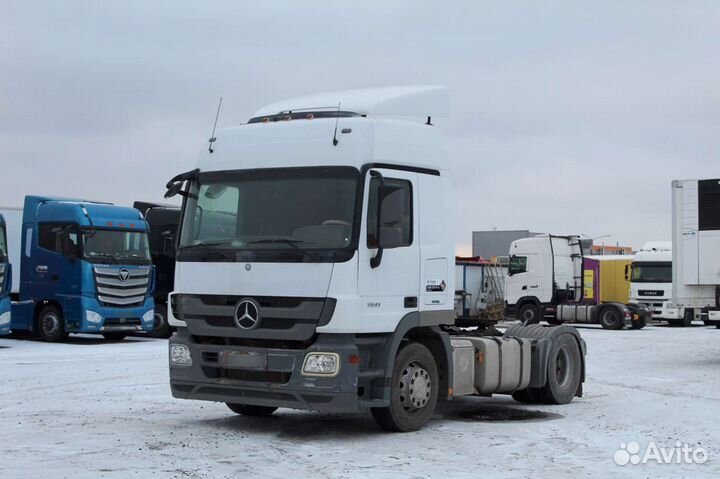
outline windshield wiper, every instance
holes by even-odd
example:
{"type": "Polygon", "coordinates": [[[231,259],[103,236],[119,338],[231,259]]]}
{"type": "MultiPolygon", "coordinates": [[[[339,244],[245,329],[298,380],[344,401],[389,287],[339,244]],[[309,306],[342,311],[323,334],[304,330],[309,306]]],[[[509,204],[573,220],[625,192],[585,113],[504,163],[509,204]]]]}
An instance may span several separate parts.
{"type": "Polygon", "coordinates": [[[229,245],[233,245],[233,240],[221,240],[223,241],[207,242],[201,242],[189,245],[181,246],[181,249],[192,248],[204,248],[218,246],[229,245]]]}
{"type": "Polygon", "coordinates": [[[93,253],[86,255],[90,258],[102,257],[103,258],[112,259],[116,265],[119,263],[119,259],[112,255],[104,253],[93,253]]]}
{"type": "Polygon", "coordinates": [[[271,239],[264,239],[251,241],[246,244],[271,244],[276,243],[289,245],[296,250],[313,259],[317,259],[317,256],[302,248],[298,246],[298,243],[304,243],[308,244],[308,242],[301,240],[296,240],[284,238],[275,238],[271,239]]]}

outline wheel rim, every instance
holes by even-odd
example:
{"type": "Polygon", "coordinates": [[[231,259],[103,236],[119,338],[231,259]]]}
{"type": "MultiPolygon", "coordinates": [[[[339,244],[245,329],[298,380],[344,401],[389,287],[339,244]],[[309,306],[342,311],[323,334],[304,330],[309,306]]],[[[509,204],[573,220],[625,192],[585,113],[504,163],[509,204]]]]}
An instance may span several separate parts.
{"type": "Polygon", "coordinates": [[[606,311],[603,316],[603,319],[606,325],[611,325],[615,324],[616,320],[616,317],[615,312],[611,311],[606,311]]]}
{"type": "Polygon", "coordinates": [[[555,363],[555,369],[556,377],[558,385],[562,388],[566,388],[570,380],[570,361],[569,354],[566,348],[563,345],[558,351],[555,363]]]}
{"type": "Polygon", "coordinates": [[[60,321],[58,316],[54,313],[49,313],[44,315],[41,322],[41,327],[42,331],[45,336],[54,336],[58,331],[60,327],[60,321]]]}
{"type": "Polygon", "coordinates": [[[535,319],[536,314],[534,309],[532,308],[526,308],[522,313],[522,317],[523,321],[528,322],[534,321],[535,319]]]}
{"type": "Polygon", "coordinates": [[[400,399],[402,405],[405,410],[409,412],[415,412],[424,408],[427,404],[430,398],[432,391],[432,386],[429,374],[425,368],[418,362],[415,361],[408,364],[403,370],[399,381],[400,399]]]}

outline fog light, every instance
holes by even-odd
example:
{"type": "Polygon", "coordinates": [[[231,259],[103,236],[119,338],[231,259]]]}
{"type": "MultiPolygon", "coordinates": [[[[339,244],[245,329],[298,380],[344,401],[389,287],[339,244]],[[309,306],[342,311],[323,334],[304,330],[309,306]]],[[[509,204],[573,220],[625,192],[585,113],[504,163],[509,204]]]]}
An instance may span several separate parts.
{"type": "Polygon", "coordinates": [[[90,310],[86,310],[86,320],[90,323],[101,323],[103,320],[103,316],[98,313],[90,310]]]}
{"type": "Polygon", "coordinates": [[[323,376],[336,376],[339,370],[339,355],[336,353],[322,352],[324,353],[308,353],[305,358],[302,371],[303,375],[312,376],[312,375],[323,376]]]}
{"type": "Polygon", "coordinates": [[[192,359],[189,347],[183,344],[170,344],[170,358],[171,364],[181,366],[192,366],[192,359]]]}
{"type": "Polygon", "coordinates": [[[143,322],[146,323],[151,323],[151,325],[154,321],[154,309],[150,309],[152,310],[147,311],[142,317],[143,322]]]}
{"type": "Polygon", "coordinates": [[[8,311],[0,315],[0,326],[5,326],[10,324],[11,320],[11,315],[10,311],[8,311]]]}

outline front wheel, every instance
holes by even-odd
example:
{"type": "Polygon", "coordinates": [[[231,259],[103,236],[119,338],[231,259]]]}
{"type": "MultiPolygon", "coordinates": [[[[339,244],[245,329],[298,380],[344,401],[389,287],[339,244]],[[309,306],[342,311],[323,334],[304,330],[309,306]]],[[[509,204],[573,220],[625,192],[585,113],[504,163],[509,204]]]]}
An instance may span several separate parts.
{"type": "Polygon", "coordinates": [[[64,328],[64,318],[61,309],[54,305],[46,305],[39,313],[37,323],[37,333],[42,340],[49,342],[56,342],[67,338],[68,334],[64,328]]]}
{"type": "Polygon", "coordinates": [[[127,335],[126,333],[118,332],[108,332],[102,334],[105,339],[112,341],[120,341],[124,339],[127,335]]]}
{"type": "Polygon", "coordinates": [[[539,323],[542,318],[541,308],[533,303],[526,303],[519,308],[518,313],[518,319],[525,325],[535,324],[539,323]]]}
{"type": "Polygon", "coordinates": [[[371,412],[376,422],[385,430],[399,432],[407,432],[421,429],[432,416],[438,396],[439,382],[439,377],[435,360],[431,352],[422,344],[411,342],[401,349],[395,359],[391,387],[390,406],[380,408],[372,408],[371,412]]]}
{"type": "Polygon", "coordinates": [[[690,327],[692,324],[693,319],[694,321],[694,310],[692,309],[686,309],[685,308],[683,317],[680,321],[680,325],[683,327],[690,327]]]}
{"type": "Polygon", "coordinates": [[[167,307],[163,304],[156,304],[154,311],[154,322],[153,329],[150,333],[150,337],[161,338],[168,338],[172,335],[173,329],[168,323],[167,314],[167,307]]]}
{"type": "Polygon", "coordinates": [[[226,403],[227,407],[234,412],[242,415],[259,417],[266,416],[270,415],[278,409],[277,407],[250,405],[230,403],[226,403]]]}

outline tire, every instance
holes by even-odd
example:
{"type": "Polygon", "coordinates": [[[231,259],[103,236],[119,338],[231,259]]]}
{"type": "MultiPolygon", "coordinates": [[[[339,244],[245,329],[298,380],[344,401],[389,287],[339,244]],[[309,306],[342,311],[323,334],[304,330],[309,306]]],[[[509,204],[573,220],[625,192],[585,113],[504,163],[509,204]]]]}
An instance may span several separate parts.
{"type": "Polygon", "coordinates": [[[582,361],[580,349],[576,339],[571,334],[562,334],[556,338],[551,349],[548,360],[547,381],[545,387],[539,388],[539,392],[542,396],[542,401],[551,404],[566,404],[572,401],[576,394],[580,385],[582,376],[581,367],[582,361]]]}
{"type": "Polygon", "coordinates": [[[106,340],[115,341],[120,341],[124,339],[127,335],[127,333],[121,332],[107,332],[102,334],[103,336],[106,340]]]}
{"type": "Polygon", "coordinates": [[[678,325],[684,327],[688,327],[692,326],[692,322],[694,319],[694,310],[692,309],[685,309],[684,314],[682,319],[680,320],[678,325]]]}
{"type": "Polygon", "coordinates": [[[279,408],[275,407],[267,406],[250,405],[230,403],[226,403],[227,407],[234,412],[241,415],[257,417],[268,416],[275,412],[279,408]]]}
{"type": "Polygon", "coordinates": [[[720,323],[715,323],[715,327],[718,329],[720,329],[720,323]]]}
{"type": "Polygon", "coordinates": [[[41,310],[37,319],[37,326],[36,330],[37,334],[43,341],[50,342],[57,342],[66,339],[68,335],[64,328],[64,317],[61,309],[54,305],[46,305],[41,310]]]}
{"type": "Polygon", "coordinates": [[[519,308],[518,313],[518,319],[525,325],[534,324],[538,324],[541,319],[541,309],[534,303],[525,303],[519,308]]]}
{"type": "Polygon", "coordinates": [[[435,360],[431,352],[422,344],[411,342],[401,349],[396,355],[391,385],[390,406],[380,408],[371,408],[371,412],[378,425],[387,431],[400,432],[406,432],[419,430],[426,424],[432,415],[437,401],[439,385],[439,377],[435,360]]]}
{"type": "Polygon", "coordinates": [[[546,322],[549,324],[554,325],[559,325],[563,324],[563,321],[557,318],[553,317],[551,318],[546,318],[546,322]]]}
{"type": "Polygon", "coordinates": [[[527,404],[538,404],[544,402],[542,391],[537,388],[529,388],[513,392],[512,395],[513,399],[520,403],[527,404]]]}
{"type": "Polygon", "coordinates": [[[169,338],[173,332],[173,328],[168,324],[167,313],[167,306],[164,304],[155,304],[155,310],[153,330],[148,334],[152,337],[159,338],[169,338]]]}
{"type": "Polygon", "coordinates": [[[616,330],[621,330],[624,326],[624,316],[622,312],[619,308],[612,306],[607,306],[601,309],[599,313],[599,322],[601,326],[605,329],[616,330]]]}
{"type": "Polygon", "coordinates": [[[632,329],[643,329],[646,325],[646,321],[645,317],[643,317],[638,321],[632,321],[631,326],[632,329]]]}
{"type": "Polygon", "coordinates": [[[668,319],[667,321],[668,325],[672,327],[676,327],[681,325],[681,320],[679,319],[668,319]]]}

